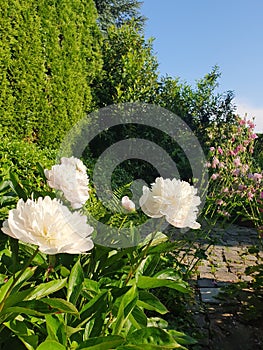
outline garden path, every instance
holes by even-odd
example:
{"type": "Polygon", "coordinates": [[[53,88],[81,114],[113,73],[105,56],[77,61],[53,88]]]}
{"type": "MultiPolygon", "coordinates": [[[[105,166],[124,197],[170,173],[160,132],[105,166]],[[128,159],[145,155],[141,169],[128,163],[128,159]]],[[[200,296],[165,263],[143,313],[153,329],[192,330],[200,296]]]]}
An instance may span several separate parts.
{"type": "MultiPolygon", "coordinates": [[[[263,264],[263,251],[259,244],[258,234],[255,229],[233,225],[225,229],[217,228],[213,233],[215,239],[213,244],[208,246],[205,242],[201,246],[207,249],[207,258],[200,261],[196,269],[196,279],[194,283],[197,292],[196,297],[197,301],[193,311],[195,320],[198,327],[198,332],[203,336],[199,345],[194,347],[195,350],[263,350],[263,319],[262,294],[258,299],[253,288],[253,277],[245,273],[247,267],[263,264]],[[238,285],[241,287],[232,290],[237,292],[232,292],[224,293],[224,286],[232,287],[238,285]],[[257,303],[260,303],[259,308],[257,308],[257,303]],[[247,315],[246,310],[250,311],[247,315]],[[254,247],[259,248],[258,251],[254,247]],[[257,312],[261,312],[260,316],[257,312]]],[[[187,259],[192,260],[191,253],[184,257],[184,262],[187,263],[187,259]]]]}

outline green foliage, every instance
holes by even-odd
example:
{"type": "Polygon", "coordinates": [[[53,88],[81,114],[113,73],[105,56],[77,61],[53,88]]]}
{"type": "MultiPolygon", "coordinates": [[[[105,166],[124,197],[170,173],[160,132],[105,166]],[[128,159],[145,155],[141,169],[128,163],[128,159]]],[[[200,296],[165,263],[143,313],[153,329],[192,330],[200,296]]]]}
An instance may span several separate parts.
{"type": "MultiPolygon", "coordinates": [[[[1,339],[0,346],[5,347],[10,336],[15,337],[29,349],[39,349],[51,347],[59,349],[118,349],[143,346],[160,349],[164,346],[169,349],[177,348],[185,349],[182,345],[194,343],[193,339],[181,333],[167,330],[165,321],[158,317],[159,326],[163,323],[162,327],[155,327],[156,320],[146,315],[148,311],[157,315],[167,314],[168,310],[152,292],[157,287],[175,288],[181,293],[188,293],[189,289],[186,282],[181,279],[177,272],[168,269],[158,271],[158,265],[150,269],[147,261],[155,256],[159,258],[160,252],[148,251],[150,247],[158,246],[161,238],[158,234],[153,240],[146,239],[142,246],[117,250],[96,245],[92,252],[80,258],[74,258],[66,268],[62,255],[57,261],[57,265],[51,269],[48,265],[47,257],[36,250],[22,270],[17,271],[13,277],[9,277],[9,269],[3,260],[0,290],[0,332],[4,335],[1,339]],[[149,285],[144,284],[143,277],[152,281],[149,285]],[[62,277],[67,269],[66,277],[62,277]]],[[[24,245],[19,243],[19,248],[18,262],[26,259],[21,247],[24,245]]],[[[9,242],[4,242],[7,251],[9,242]]],[[[165,241],[164,235],[161,241],[165,241]]]]}
{"type": "Polygon", "coordinates": [[[78,0],[71,2],[64,0],[55,2],[30,0],[22,3],[17,0],[1,1],[0,8],[1,38],[0,43],[0,108],[2,133],[37,142],[39,144],[51,147],[56,147],[62,139],[65,132],[91,109],[92,101],[90,86],[95,77],[99,74],[101,66],[100,39],[100,34],[96,24],[96,11],[92,0],[78,0]]]}
{"type": "Polygon", "coordinates": [[[109,26],[114,25],[117,27],[119,27],[130,22],[131,20],[136,24],[136,28],[141,29],[145,21],[145,19],[139,12],[140,7],[142,2],[135,0],[94,0],[98,12],[99,18],[99,25],[102,31],[106,31],[109,26]]]}
{"type": "MultiPolygon", "coordinates": [[[[224,95],[216,94],[216,89],[219,85],[218,80],[220,77],[219,69],[216,65],[212,70],[201,79],[196,82],[196,87],[192,87],[186,83],[182,83],[178,78],[164,77],[161,82],[159,93],[156,98],[156,103],[161,106],[171,111],[183,119],[192,130],[193,130],[202,146],[207,150],[207,143],[209,139],[208,131],[210,127],[215,127],[220,130],[226,123],[231,124],[234,119],[234,112],[235,108],[232,103],[233,93],[229,91],[224,95]]],[[[222,133],[218,131],[218,135],[214,135],[216,141],[221,137],[222,133]]]]}
{"type": "Polygon", "coordinates": [[[18,198],[22,198],[25,200],[31,196],[33,191],[35,195],[49,190],[44,181],[43,172],[42,168],[48,168],[55,163],[56,152],[46,148],[41,149],[35,144],[3,137],[0,142],[0,221],[6,217],[9,209],[14,206],[18,198]]]}
{"type": "Polygon", "coordinates": [[[257,134],[258,138],[255,142],[254,152],[253,156],[257,165],[258,165],[261,170],[263,170],[263,134],[257,134]]]}
{"type": "Polygon", "coordinates": [[[146,42],[143,35],[139,34],[134,25],[126,25],[119,28],[112,26],[108,28],[107,35],[103,40],[102,50],[103,58],[103,69],[102,73],[94,82],[94,87],[93,92],[98,106],[101,107],[115,103],[130,102],[135,101],[154,102],[154,97],[156,93],[158,76],[156,71],[158,66],[156,59],[152,53],[152,46],[151,42],[146,42]]]}

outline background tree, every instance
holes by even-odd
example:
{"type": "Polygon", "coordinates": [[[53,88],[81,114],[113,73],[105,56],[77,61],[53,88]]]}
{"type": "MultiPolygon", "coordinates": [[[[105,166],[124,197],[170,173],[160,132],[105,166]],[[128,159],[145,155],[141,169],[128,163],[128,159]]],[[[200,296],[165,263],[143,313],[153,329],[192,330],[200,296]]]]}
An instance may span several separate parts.
{"type": "Polygon", "coordinates": [[[146,41],[143,35],[139,33],[133,23],[126,24],[119,28],[112,26],[107,29],[107,36],[104,37],[102,46],[103,66],[101,74],[94,80],[93,87],[94,98],[98,106],[101,107],[115,103],[139,101],[148,102],[153,102],[158,88],[158,71],[157,73],[158,64],[156,58],[153,54],[151,41],[146,41]]]}
{"type": "Polygon", "coordinates": [[[224,132],[226,132],[225,124],[231,124],[234,120],[236,106],[233,103],[234,94],[230,91],[220,94],[216,93],[216,89],[219,85],[220,74],[219,69],[216,65],[212,70],[201,79],[196,82],[196,86],[193,87],[186,83],[181,83],[179,78],[165,77],[161,79],[160,89],[155,102],[159,105],[171,111],[181,117],[194,132],[204,147],[205,147],[209,139],[209,130],[215,126],[218,130],[217,137],[221,137],[220,131],[224,125],[224,132]]]}
{"type": "Polygon", "coordinates": [[[100,27],[105,32],[109,26],[114,25],[117,27],[119,27],[128,22],[132,21],[136,24],[136,28],[140,30],[143,26],[145,22],[145,17],[140,14],[140,8],[143,2],[136,0],[94,0],[96,7],[98,12],[99,18],[98,22],[100,27]]]}

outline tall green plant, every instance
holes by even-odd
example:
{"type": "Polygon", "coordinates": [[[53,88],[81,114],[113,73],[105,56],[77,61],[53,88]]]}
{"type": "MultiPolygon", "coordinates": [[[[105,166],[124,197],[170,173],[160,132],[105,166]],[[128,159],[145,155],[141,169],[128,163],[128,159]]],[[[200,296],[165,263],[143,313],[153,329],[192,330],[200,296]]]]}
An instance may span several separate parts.
{"type": "Polygon", "coordinates": [[[1,28],[0,47],[0,110],[2,131],[6,134],[11,133],[15,136],[37,142],[42,145],[57,146],[67,130],[90,110],[92,103],[90,86],[95,77],[99,74],[101,66],[100,35],[96,22],[97,13],[92,0],[58,1],[31,0],[22,2],[18,0],[0,1],[0,24],[1,28]]]}

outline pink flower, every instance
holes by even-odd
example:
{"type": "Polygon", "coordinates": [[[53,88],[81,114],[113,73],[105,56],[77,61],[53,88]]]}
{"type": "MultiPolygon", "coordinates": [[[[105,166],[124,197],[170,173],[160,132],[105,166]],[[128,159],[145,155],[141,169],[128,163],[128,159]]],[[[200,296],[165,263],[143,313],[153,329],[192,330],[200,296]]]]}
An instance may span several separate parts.
{"type": "Polygon", "coordinates": [[[223,189],[223,191],[224,193],[228,193],[229,191],[229,189],[227,187],[223,189]]]}
{"type": "Polygon", "coordinates": [[[248,200],[251,201],[254,196],[254,195],[250,190],[247,195],[248,196],[248,200]]]}
{"type": "Polygon", "coordinates": [[[212,168],[216,168],[219,163],[219,160],[215,157],[213,157],[212,166],[212,168]]]}
{"type": "Polygon", "coordinates": [[[234,176],[238,176],[240,173],[240,169],[236,169],[232,172],[234,176]]]}
{"type": "Polygon", "coordinates": [[[219,176],[219,174],[217,173],[213,173],[215,174],[212,174],[211,178],[212,180],[216,180],[219,176]]]}
{"type": "Polygon", "coordinates": [[[215,151],[215,147],[210,147],[210,151],[212,152],[215,151]]]}
{"type": "Polygon", "coordinates": [[[240,157],[238,157],[234,159],[233,162],[236,167],[240,166],[241,164],[240,157]]]}
{"type": "Polygon", "coordinates": [[[244,140],[243,142],[246,147],[250,142],[250,140],[244,140]]]}
{"type": "Polygon", "coordinates": [[[263,179],[262,178],[262,174],[258,173],[254,173],[253,176],[253,178],[255,181],[263,179]]]}
{"type": "Polygon", "coordinates": [[[246,164],[243,164],[241,168],[241,171],[243,174],[247,172],[249,168],[250,167],[246,164]]]}
{"type": "Polygon", "coordinates": [[[240,119],[239,121],[239,125],[245,125],[246,123],[246,121],[244,119],[240,119]]]}
{"type": "Polygon", "coordinates": [[[225,202],[221,199],[219,199],[219,201],[218,199],[216,203],[220,206],[225,202]]]}
{"type": "Polygon", "coordinates": [[[224,162],[221,162],[218,164],[218,168],[225,168],[225,166],[224,162]]]}
{"type": "Polygon", "coordinates": [[[229,153],[231,156],[236,156],[237,152],[236,151],[230,150],[229,153]]]}
{"type": "Polygon", "coordinates": [[[209,168],[211,167],[211,163],[210,162],[206,162],[206,167],[209,168]]]}
{"type": "Polygon", "coordinates": [[[257,134],[254,133],[250,135],[251,140],[252,139],[254,139],[258,138],[257,134]]]}
{"type": "Polygon", "coordinates": [[[219,148],[217,149],[219,154],[222,155],[223,153],[223,151],[221,147],[217,147],[219,148]]]}
{"type": "Polygon", "coordinates": [[[263,190],[260,194],[260,199],[263,199],[263,190]]]}
{"type": "Polygon", "coordinates": [[[249,126],[249,128],[254,129],[255,125],[251,120],[248,120],[247,123],[249,126]]]}

